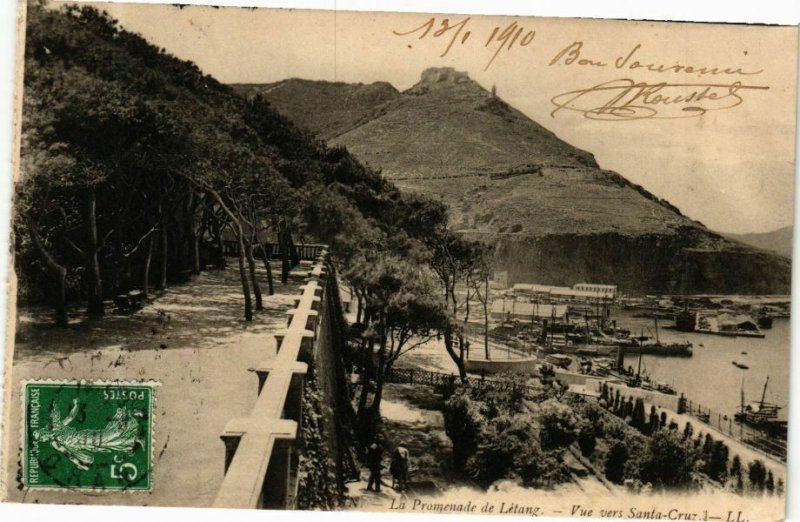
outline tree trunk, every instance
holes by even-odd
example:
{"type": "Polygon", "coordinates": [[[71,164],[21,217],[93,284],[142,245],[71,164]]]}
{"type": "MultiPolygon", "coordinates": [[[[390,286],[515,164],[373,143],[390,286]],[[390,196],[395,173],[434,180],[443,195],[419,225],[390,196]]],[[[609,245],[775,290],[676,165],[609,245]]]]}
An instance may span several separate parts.
{"type": "Polygon", "coordinates": [[[488,332],[488,318],[485,322],[484,344],[485,358],[488,362],[489,359],[490,361],[489,339],[488,332]]]}
{"type": "Polygon", "coordinates": [[[247,239],[244,243],[246,251],[245,255],[247,260],[249,272],[255,298],[255,310],[260,311],[263,309],[262,296],[260,288],[256,274],[255,261],[252,251],[252,244],[247,239]]]}
{"type": "Polygon", "coordinates": [[[263,243],[259,242],[259,246],[262,253],[263,260],[265,268],[267,274],[268,290],[268,295],[274,295],[274,285],[273,276],[267,253],[263,243]]]}
{"type": "Polygon", "coordinates": [[[293,268],[299,265],[300,259],[296,246],[295,246],[291,232],[291,230],[287,230],[287,236],[288,241],[291,266],[293,268]]]}
{"type": "Polygon", "coordinates": [[[281,282],[285,285],[288,281],[288,277],[291,266],[289,247],[285,228],[281,227],[279,234],[279,247],[281,251],[282,264],[281,269],[281,282]]]}
{"type": "Polygon", "coordinates": [[[57,298],[53,304],[54,308],[54,319],[56,326],[65,327],[68,325],[68,318],[66,308],[66,278],[67,272],[66,268],[58,263],[46,249],[35,227],[32,222],[28,219],[28,227],[33,243],[45,259],[46,264],[56,280],[58,288],[58,293],[57,298]]]}
{"type": "Polygon", "coordinates": [[[364,314],[363,301],[360,294],[357,290],[353,289],[352,292],[352,296],[356,298],[357,303],[356,322],[361,324],[364,314]]]}
{"type": "Polygon", "coordinates": [[[160,290],[165,290],[167,286],[168,258],[168,232],[165,219],[162,218],[160,240],[161,238],[161,263],[159,281],[157,287],[160,290]]]}
{"type": "MultiPolygon", "coordinates": [[[[201,238],[196,221],[197,215],[197,211],[203,203],[200,197],[196,197],[195,191],[190,188],[187,203],[187,230],[190,244],[192,261],[191,266],[192,274],[197,275],[200,273],[200,240],[201,238]]],[[[199,223],[202,228],[202,215],[199,223]]]]}
{"type": "Polygon", "coordinates": [[[220,225],[219,220],[212,216],[211,218],[213,225],[212,227],[214,231],[214,237],[218,252],[219,256],[217,262],[217,268],[221,269],[225,269],[227,265],[226,264],[224,252],[223,248],[222,231],[220,225]]]}
{"type": "Polygon", "coordinates": [[[152,233],[148,239],[148,245],[145,256],[142,274],[142,284],[141,282],[143,298],[148,300],[149,296],[149,284],[150,266],[151,266],[154,243],[153,235],[152,233]]]}
{"type": "Polygon", "coordinates": [[[371,375],[372,357],[374,346],[374,339],[370,338],[367,342],[362,345],[362,356],[361,379],[362,388],[361,388],[357,412],[359,416],[363,415],[366,407],[368,397],[369,385],[371,375]]]}
{"type": "Polygon", "coordinates": [[[89,241],[88,258],[89,291],[87,311],[90,317],[102,317],[104,313],[102,282],[98,252],[99,248],[96,215],[96,194],[92,189],[88,195],[85,209],[88,228],[88,243],[89,241]]]}
{"type": "Polygon", "coordinates": [[[201,260],[200,252],[201,240],[201,236],[193,230],[193,235],[192,239],[193,249],[193,260],[192,273],[196,275],[200,274],[201,270],[201,260]]]}
{"type": "Polygon", "coordinates": [[[187,180],[213,198],[223,211],[231,220],[238,243],[239,251],[238,262],[245,307],[245,321],[252,321],[253,317],[252,304],[247,276],[245,269],[245,250],[243,238],[243,232],[241,224],[237,218],[225,204],[219,193],[209,187],[204,186],[187,176],[184,176],[187,180]]]}
{"type": "Polygon", "coordinates": [[[233,217],[237,235],[239,250],[238,263],[245,304],[245,321],[252,321],[253,317],[252,302],[250,294],[249,287],[245,270],[245,250],[240,223],[233,217]]]}
{"type": "Polygon", "coordinates": [[[466,372],[464,363],[463,358],[458,355],[455,351],[453,347],[453,341],[454,341],[452,332],[448,327],[444,333],[445,346],[446,350],[456,365],[458,369],[461,380],[464,381],[466,380],[466,372]]]}
{"type": "Polygon", "coordinates": [[[381,338],[378,356],[378,363],[375,374],[375,378],[376,388],[371,407],[370,412],[372,416],[371,423],[374,430],[380,417],[380,406],[382,399],[382,394],[385,377],[386,357],[386,350],[387,338],[384,325],[385,321],[382,317],[381,322],[381,338]]]}

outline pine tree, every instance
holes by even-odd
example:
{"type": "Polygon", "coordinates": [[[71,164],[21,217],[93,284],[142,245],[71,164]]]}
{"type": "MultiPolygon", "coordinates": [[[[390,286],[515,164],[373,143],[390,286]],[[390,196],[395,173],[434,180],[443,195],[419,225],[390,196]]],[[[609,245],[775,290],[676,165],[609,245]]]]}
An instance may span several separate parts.
{"type": "Polygon", "coordinates": [[[742,476],[742,465],[740,457],[738,455],[734,455],[730,469],[730,476],[735,479],[735,493],[742,494],[744,489],[743,481],[742,476]]]}
{"type": "Polygon", "coordinates": [[[767,491],[769,495],[773,495],[774,493],[775,488],[774,477],[772,472],[771,470],[767,472],[767,477],[765,485],[767,491]]]}

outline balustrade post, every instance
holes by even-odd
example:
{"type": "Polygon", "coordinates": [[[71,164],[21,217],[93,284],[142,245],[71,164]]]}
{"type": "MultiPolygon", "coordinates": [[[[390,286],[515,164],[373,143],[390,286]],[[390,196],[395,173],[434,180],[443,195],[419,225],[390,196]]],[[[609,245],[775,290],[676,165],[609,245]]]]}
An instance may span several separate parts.
{"type": "Polygon", "coordinates": [[[222,435],[221,438],[225,446],[225,450],[224,473],[227,473],[228,470],[241,440],[241,436],[234,436],[222,435]]]}
{"type": "Polygon", "coordinates": [[[274,443],[267,471],[262,489],[262,498],[261,507],[265,509],[286,509],[290,490],[289,488],[291,477],[291,458],[292,446],[294,441],[285,439],[277,439],[274,443]]]}

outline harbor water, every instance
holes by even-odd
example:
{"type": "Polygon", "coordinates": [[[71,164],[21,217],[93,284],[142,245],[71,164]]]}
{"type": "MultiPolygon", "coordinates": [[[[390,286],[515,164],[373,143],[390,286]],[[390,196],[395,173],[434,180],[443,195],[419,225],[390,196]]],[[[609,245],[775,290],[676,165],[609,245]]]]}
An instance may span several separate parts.
{"type": "MultiPolygon", "coordinates": [[[[781,407],[779,418],[785,420],[788,414],[790,333],[790,319],[774,319],[773,328],[763,330],[765,338],[730,337],[715,335],[680,332],[660,327],[658,333],[661,343],[690,341],[693,345],[693,357],[662,357],[642,354],[642,372],[648,374],[652,380],[670,383],[678,393],[682,393],[694,403],[725,415],[731,415],[740,409],[741,391],[744,390],[745,403],[760,401],[766,378],[770,377],[765,400],[781,407]],[[732,361],[746,365],[749,369],[739,369],[732,361]]],[[[655,332],[654,320],[644,318],[635,318],[628,312],[620,311],[613,315],[620,327],[631,329],[631,335],[638,335],[643,331],[644,335],[653,336],[655,332]]],[[[625,367],[637,368],[639,355],[632,351],[625,356],[625,367]]],[[[662,321],[659,326],[671,326],[672,321],[662,321]]]]}

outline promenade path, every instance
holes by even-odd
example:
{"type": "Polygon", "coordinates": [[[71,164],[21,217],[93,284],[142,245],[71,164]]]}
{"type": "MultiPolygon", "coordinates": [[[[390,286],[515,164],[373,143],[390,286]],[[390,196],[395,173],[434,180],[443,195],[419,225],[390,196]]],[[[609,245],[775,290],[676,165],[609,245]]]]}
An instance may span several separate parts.
{"type": "MultiPolygon", "coordinates": [[[[236,268],[204,272],[190,283],[169,288],[163,295],[129,317],[109,315],[100,321],[74,320],[66,330],[54,329],[49,323],[48,310],[21,311],[11,380],[7,384],[12,390],[9,432],[11,436],[9,453],[4,458],[4,473],[10,502],[81,503],[203,507],[211,505],[222,482],[225,450],[219,435],[231,418],[249,414],[256,399],[257,377],[247,370],[275,355],[274,332],[286,326],[286,310],[292,307],[307,268],[300,265],[284,287],[276,277],[276,295],[264,297],[264,311],[256,313],[252,323],[243,322],[241,286],[236,268]],[[152,492],[132,493],[115,493],[64,491],[19,491],[18,486],[21,416],[20,381],[25,379],[154,380],[161,382],[156,391],[152,492]]],[[[266,275],[260,270],[258,277],[266,289],[266,275]]]]}

